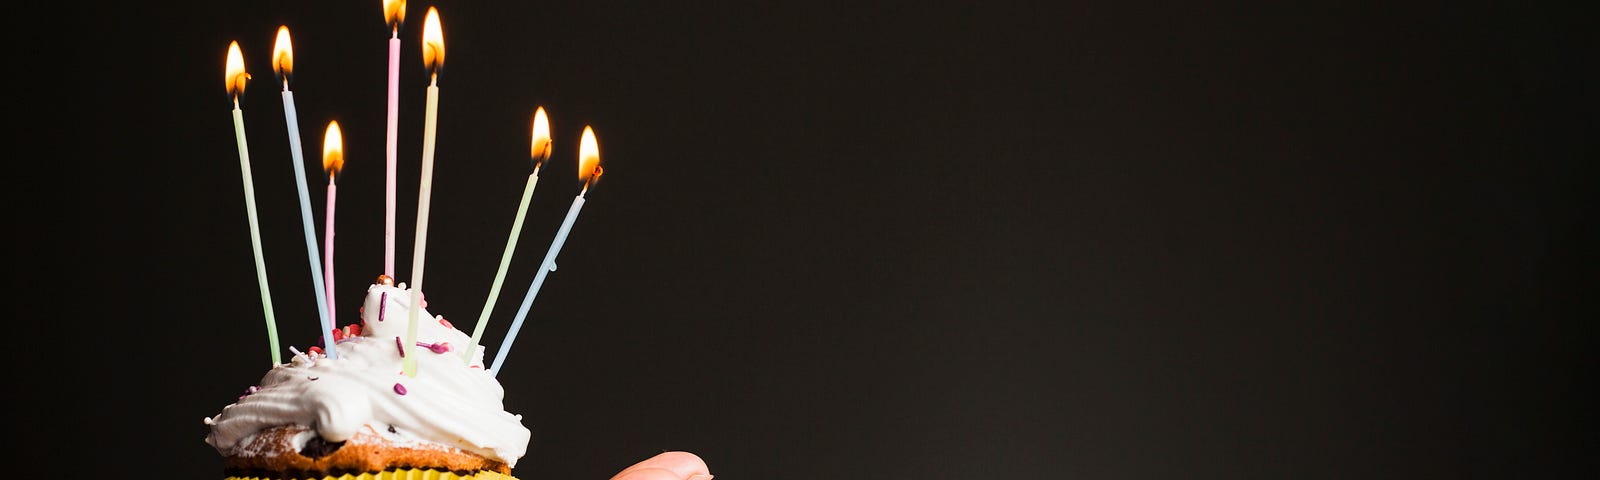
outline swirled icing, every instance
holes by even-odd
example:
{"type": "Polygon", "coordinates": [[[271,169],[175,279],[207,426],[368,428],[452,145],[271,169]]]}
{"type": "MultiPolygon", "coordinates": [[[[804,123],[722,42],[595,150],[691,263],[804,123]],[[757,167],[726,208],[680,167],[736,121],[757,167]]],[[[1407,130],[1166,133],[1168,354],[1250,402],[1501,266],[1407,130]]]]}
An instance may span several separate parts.
{"type": "MultiPolygon", "coordinates": [[[[521,416],[507,413],[502,405],[504,390],[497,380],[483,369],[482,347],[476,348],[471,363],[463,361],[462,352],[472,338],[423,309],[419,311],[417,341],[432,346],[412,349],[417,361],[416,377],[407,377],[402,370],[403,357],[398,343],[406,336],[410,290],[375,283],[368,290],[361,316],[363,321],[360,333],[338,341],[335,359],[318,353],[296,354],[291,362],[273,367],[253,391],[204,422],[212,427],[205,441],[225,455],[236,454],[257,432],[270,427],[293,425],[305,426],[328,442],[342,442],[365,430],[397,443],[436,443],[495,459],[512,466],[525,453],[531,432],[521,424],[521,416]]],[[[313,436],[303,435],[297,449],[313,436]]]]}

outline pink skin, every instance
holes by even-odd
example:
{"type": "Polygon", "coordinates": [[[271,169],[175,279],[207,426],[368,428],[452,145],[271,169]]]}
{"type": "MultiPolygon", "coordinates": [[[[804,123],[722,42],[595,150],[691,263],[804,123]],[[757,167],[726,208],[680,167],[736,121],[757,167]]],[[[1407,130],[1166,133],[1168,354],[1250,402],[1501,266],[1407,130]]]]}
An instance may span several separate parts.
{"type": "Polygon", "coordinates": [[[709,473],[709,468],[700,457],[688,452],[676,451],[671,451],[657,455],[626,468],[614,476],[611,480],[710,480],[713,476],[709,473]]]}

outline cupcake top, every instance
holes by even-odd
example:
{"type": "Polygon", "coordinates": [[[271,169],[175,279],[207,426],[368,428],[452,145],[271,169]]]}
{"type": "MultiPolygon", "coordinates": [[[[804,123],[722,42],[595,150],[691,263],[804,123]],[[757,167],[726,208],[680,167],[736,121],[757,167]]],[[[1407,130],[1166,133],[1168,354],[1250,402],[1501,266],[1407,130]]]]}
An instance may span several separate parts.
{"type": "Polygon", "coordinates": [[[504,412],[502,385],[483,369],[482,348],[476,348],[470,363],[463,360],[463,350],[472,340],[441,317],[434,317],[423,308],[418,313],[416,377],[404,375],[402,344],[407,332],[410,290],[376,283],[369,288],[361,312],[362,324],[349,326],[349,333],[336,339],[336,359],[315,351],[295,355],[291,362],[273,367],[257,385],[219,414],[204,420],[211,429],[205,440],[224,455],[249,454],[240,450],[258,433],[271,427],[303,426],[317,433],[300,437],[301,446],[319,436],[324,442],[343,442],[362,432],[377,433],[396,444],[440,444],[513,465],[525,454],[531,432],[521,424],[521,416],[504,412]]]}

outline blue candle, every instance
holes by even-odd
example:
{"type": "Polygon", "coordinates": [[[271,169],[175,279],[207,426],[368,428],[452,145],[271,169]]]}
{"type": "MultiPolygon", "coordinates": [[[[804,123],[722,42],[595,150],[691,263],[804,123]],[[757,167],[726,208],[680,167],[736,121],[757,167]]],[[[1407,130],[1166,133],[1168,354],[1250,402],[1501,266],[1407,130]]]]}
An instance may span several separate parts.
{"type": "Polygon", "coordinates": [[[586,126],[580,143],[580,165],[579,170],[580,180],[584,180],[584,188],[574,200],[539,268],[535,279],[531,285],[495,358],[489,372],[491,376],[496,376],[504,362],[534,300],[548,273],[557,270],[555,260],[566,239],[579,212],[586,201],[585,195],[590,186],[598,179],[603,170],[599,167],[599,155],[598,148],[592,128],[586,126]]]}
{"type": "Polygon", "coordinates": [[[274,70],[284,85],[282,95],[293,164],[298,192],[309,262],[323,339],[324,349],[329,358],[337,358],[336,347],[331,331],[336,327],[329,323],[328,308],[324,294],[325,290],[321,271],[318,261],[320,257],[317,246],[306,179],[293,95],[289,88],[289,78],[292,74],[292,50],[287,26],[279,26],[274,51],[274,70]]]}

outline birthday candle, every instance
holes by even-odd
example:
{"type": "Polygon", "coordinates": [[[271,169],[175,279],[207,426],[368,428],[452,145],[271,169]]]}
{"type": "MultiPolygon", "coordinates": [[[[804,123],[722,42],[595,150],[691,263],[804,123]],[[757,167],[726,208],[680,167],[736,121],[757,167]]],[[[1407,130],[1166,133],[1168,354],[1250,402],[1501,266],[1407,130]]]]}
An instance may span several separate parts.
{"type": "Polygon", "coordinates": [[[230,43],[226,59],[225,76],[227,91],[233,104],[232,115],[240,161],[241,171],[253,252],[269,342],[270,353],[273,364],[277,365],[281,363],[277,333],[270,292],[268,285],[260,237],[247,144],[239,99],[243,94],[245,82],[251,76],[244,70],[243,62],[238,43],[235,41],[230,43]]]}
{"type": "Polygon", "coordinates": [[[502,366],[532,304],[548,273],[557,270],[555,260],[566,239],[579,212],[586,201],[585,196],[589,188],[597,182],[603,171],[600,166],[599,150],[592,128],[586,126],[580,142],[579,167],[578,171],[580,180],[584,182],[583,188],[575,198],[554,239],[529,289],[497,354],[489,371],[495,377],[502,366]]]}
{"type": "Polygon", "coordinates": [[[421,307],[423,279],[435,143],[437,103],[439,89],[437,83],[439,70],[444,59],[444,47],[437,9],[430,6],[425,22],[423,47],[424,63],[430,71],[430,84],[427,90],[419,202],[413,263],[408,327],[403,348],[404,352],[403,371],[407,376],[416,377],[415,345],[418,326],[418,313],[421,307]]]}
{"type": "Polygon", "coordinates": [[[321,270],[318,265],[318,256],[304,166],[293,95],[289,88],[292,73],[293,53],[287,26],[280,26],[275,43],[273,68],[283,86],[282,95],[295,177],[310,268],[312,275],[315,300],[318,308],[325,352],[329,358],[337,358],[336,347],[331,331],[337,327],[330,323],[321,270]]]}
{"type": "Polygon", "coordinates": [[[337,191],[337,180],[342,170],[344,159],[342,152],[342,135],[337,121],[330,121],[325,134],[323,149],[323,166],[328,179],[324,239],[324,269],[326,280],[326,294],[330,323],[336,326],[335,287],[333,261],[334,217],[337,191]]]}
{"type": "Polygon", "coordinates": [[[548,119],[544,109],[538,106],[533,122],[530,154],[533,162],[533,169],[527,181],[503,256],[484,307],[472,335],[472,340],[464,351],[463,360],[470,364],[477,345],[482,336],[494,305],[499,295],[501,287],[521,231],[528,205],[538,180],[538,174],[543,162],[549,158],[552,144],[548,119]]]}
{"type": "Polygon", "coordinates": [[[391,38],[388,43],[389,51],[386,138],[386,187],[384,275],[394,278],[395,248],[395,224],[397,149],[398,102],[400,49],[401,43],[397,33],[403,24],[406,6],[405,0],[383,0],[383,6],[386,23],[391,29],[391,38]]]}

